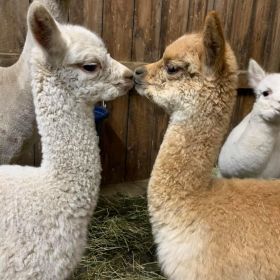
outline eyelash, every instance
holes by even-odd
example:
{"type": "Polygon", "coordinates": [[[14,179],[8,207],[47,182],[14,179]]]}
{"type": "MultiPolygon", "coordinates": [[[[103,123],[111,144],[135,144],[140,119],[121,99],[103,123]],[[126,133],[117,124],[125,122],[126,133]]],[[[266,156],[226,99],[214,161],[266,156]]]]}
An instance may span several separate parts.
{"type": "Polygon", "coordinates": [[[88,63],[86,64],[81,64],[80,67],[82,70],[88,73],[93,73],[97,71],[95,70],[98,70],[100,66],[98,63],[88,63]]]}
{"type": "Polygon", "coordinates": [[[178,69],[180,68],[173,65],[167,65],[166,68],[167,73],[170,75],[176,74],[180,69],[178,69]]]}
{"type": "Polygon", "coordinates": [[[261,94],[265,97],[266,97],[272,94],[273,93],[269,90],[264,90],[266,91],[262,91],[261,94]]]}

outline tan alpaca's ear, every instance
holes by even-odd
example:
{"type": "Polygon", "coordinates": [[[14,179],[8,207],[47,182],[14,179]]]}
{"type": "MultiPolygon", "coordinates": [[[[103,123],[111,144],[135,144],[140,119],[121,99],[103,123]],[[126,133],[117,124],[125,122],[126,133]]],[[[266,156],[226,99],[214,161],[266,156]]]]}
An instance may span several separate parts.
{"type": "Polygon", "coordinates": [[[216,73],[222,70],[224,65],[225,45],[225,41],[223,32],[220,21],[216,12],[212,10],[207,16],[205,20],[204,28],[203,33],[203,42],[204,54],[203,52],[204,60],[204,65],[206,72],[211,73],[216,73]]]}
{"type": "Polygon", "coordinates": [[[41,4],[37,1],[35,1],[30,5],[29,9],[27,19],[28,17],[28,25],[31,32],[35,40],[47,55],[48,58],[52,64],[56,64],[57,62],[62,61],[66,51],[66,44],[63,39],[60,31],[55,21],[46,8],[41,4]]]}

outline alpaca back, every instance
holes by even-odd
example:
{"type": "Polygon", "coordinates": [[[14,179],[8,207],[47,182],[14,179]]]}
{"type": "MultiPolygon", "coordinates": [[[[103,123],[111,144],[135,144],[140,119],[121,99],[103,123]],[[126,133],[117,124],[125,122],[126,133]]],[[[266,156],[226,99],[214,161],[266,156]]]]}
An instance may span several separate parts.
{"type": "MultiPolygon", "coordinates": [[[[27,145],[27,150],[33,143],[31,140],[35,126],[35,116],[31,92],[29,60],[31,49],[33,45],[31,35],[27,33],[25,44],[19,60],[13,65],[9,67],[0,67],[0,97],[1,95],[0,109],[0,164],[7,164],[16,162],[22,149],[23,145],[27,145]]],[[[68,17],[67,11],[70,0],[38,0],[42,3],[52,12],[58,21],[66,21],[68,17]]]]}

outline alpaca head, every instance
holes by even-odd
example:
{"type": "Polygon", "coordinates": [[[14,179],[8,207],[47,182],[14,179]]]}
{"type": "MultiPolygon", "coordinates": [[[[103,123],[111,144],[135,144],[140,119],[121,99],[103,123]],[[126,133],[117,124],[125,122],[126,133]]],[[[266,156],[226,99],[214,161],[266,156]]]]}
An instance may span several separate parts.
{"type": "Polygon", "coordinates": [[[276,73],[270,74],[266,74],[259,64],[254,60],[250,59],[248,70],[249,83],[252,87],[256,95],[256,102],[255,106],[263,118],[267,121],[276,122],[280,122],[280,74],[276,73]]]}
{"type": "Polygon", "coordinates": [[[162,107],[176,119],[176,117],[182,118],[197,117],[206,110],[211,110],[211,106],[220,99],[233,98],[231,94],[224,93],[223,97],[219,97],[218,81],[233,74],[234,77],[231,85],[226,85],[225,87],[230,86],[235,87],[236,79],[236,61],[233,53],[225,41],[222,29],[216,12],[210,12],[205,21],[204,28],[202,33],[184,35],[167,47],[161,59],[154,63],[136,69],[134,75],[135,84],[138,93],[147,97],[157,104],[162,107]]]}
{"type": "Polygon", "coordinates": [[[35,1],[31,4],[28,14],[28,25],[37,46],[34,50],[33,54],[32,65],[37,69],[41,69],[41,73],[54,73],[56,78],[68,87],[76,98],[83,100],[89,103],[94,103],[103,100],[108,101],[124,94],[133,86],[132,73],[129,69],[110,57],[103,42],[98,36],[84,28],[79,26],[67,25],[62,25],[56,22],[47,10],[43,5],[35,1]]]}

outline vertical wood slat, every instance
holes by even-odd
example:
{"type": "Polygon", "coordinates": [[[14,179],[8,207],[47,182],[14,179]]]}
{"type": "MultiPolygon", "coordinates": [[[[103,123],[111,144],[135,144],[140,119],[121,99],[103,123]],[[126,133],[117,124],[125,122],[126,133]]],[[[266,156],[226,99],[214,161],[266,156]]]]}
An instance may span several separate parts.
{"type": "Polygon", "coordinates": [[[234,111],[232,116],[231,123],[229,130],[230,131],[242,121],[242,120],[251,110],[255,101],[255,97],[252,90],[250,89],[239,89],[236,103],[234,111]]]}
{"type": "Polygon", "coordinates": [[[263,65],[265,67],[264,62],[265,48],[265,44],[267,40],[269,35],[269,31],[271,23],[271,12],[272,4],[276,1],[271,0],[267,0],[262,2],[258,1],[256,3],[256,10],[255,15],[252,19],[253,23],[253,31],[249,39],[250,43],[249,56],[253,58],[263,65]]]}
{"type": "Polygon", "coordinates": [[[187,27],[189,8],[189,0],[164,0],[162,4],[162,12],[161,31],[160,46],[161,56],[166,47],[173,41],[185,33],[187,27]]]}
{"type": "MultiPolygon", "coordinates": [[[[106,104],[110,113],[108,120],[105,121],[102,127],[101,136],[102,141],[100,144],[102,152],[103,171],[102,176],[103,182],[110,183],[125,181],[126,150],[127,140],[128,105],[128,96],[124,96],[106,104]]],[[[103,17],[103,38],[112,57],[118,60],[131,60],[132,37],[133,29],[134,0],[104,0],[103,17]]]]}
{"type": "MultiPolygon", "coordinates": [[[[132,94],[129,98],[128,131],[127,138],[126,176],[126,180],[141,179],[149,177],[151,168],[151,163],[150,159],[152,146],[153,121],[154,105],[146,99],[136,94],[132,94]]],[[[133,60],[142,61],[156,61],[159,57],[160,31],[161,7],[161,0],[156,0],[152,1],[148,0],[135,0],[135,10],[132,55],[133,60]]]]}
{"type": "MultiPolygon", "coordinates": [[[[263,61],[260,62],[265,66],[267,71],[276,72],[280,72],[280,17],[280,1],[276,0],[272,1],[271,5],[270,14],[270,26],[269,24],[270,29],[267,31],[269,35],[268,36],[266,41],[263,61]]],[[[263,31],[262,34],[263,36],[263,31]]]]}
{"type": "Polygon", "coordinates": [[[187,32],[197,32],[201,31],[207,11],[208,1],[206,0],[191,0],[193,1],[189,1],[189,12],[187,26],[187,32]]]}
{"type": "Polygon", "coordinates": [[[234,2],[233,11],[234,15],[233,16],[232,27],[231,34],[229,34],[229,40],[232,46],[235,53],[239,53],[237,60],[241,69],[246,69],[248,63],[250,51],[250,37],[252,36],[253,26],[253,22],[252,20],[254,16],[255,9],[255,5],[256,1],[252,0],[241,1],[239,0],[234,2]]]}
{"type": "Polygon", "coordinates": [[[69,19],[70,23],[75,24],[82,25],[93,31],[99,35],[100,36],[102,36],[102,29],[103,25],[102,21],[103,17],[103,4],[104,4],[103,0],[80,0],[79,3],[79,7],[77,7],[77,1],[72,1],[70,2],[69,13],[69,19]]]}

